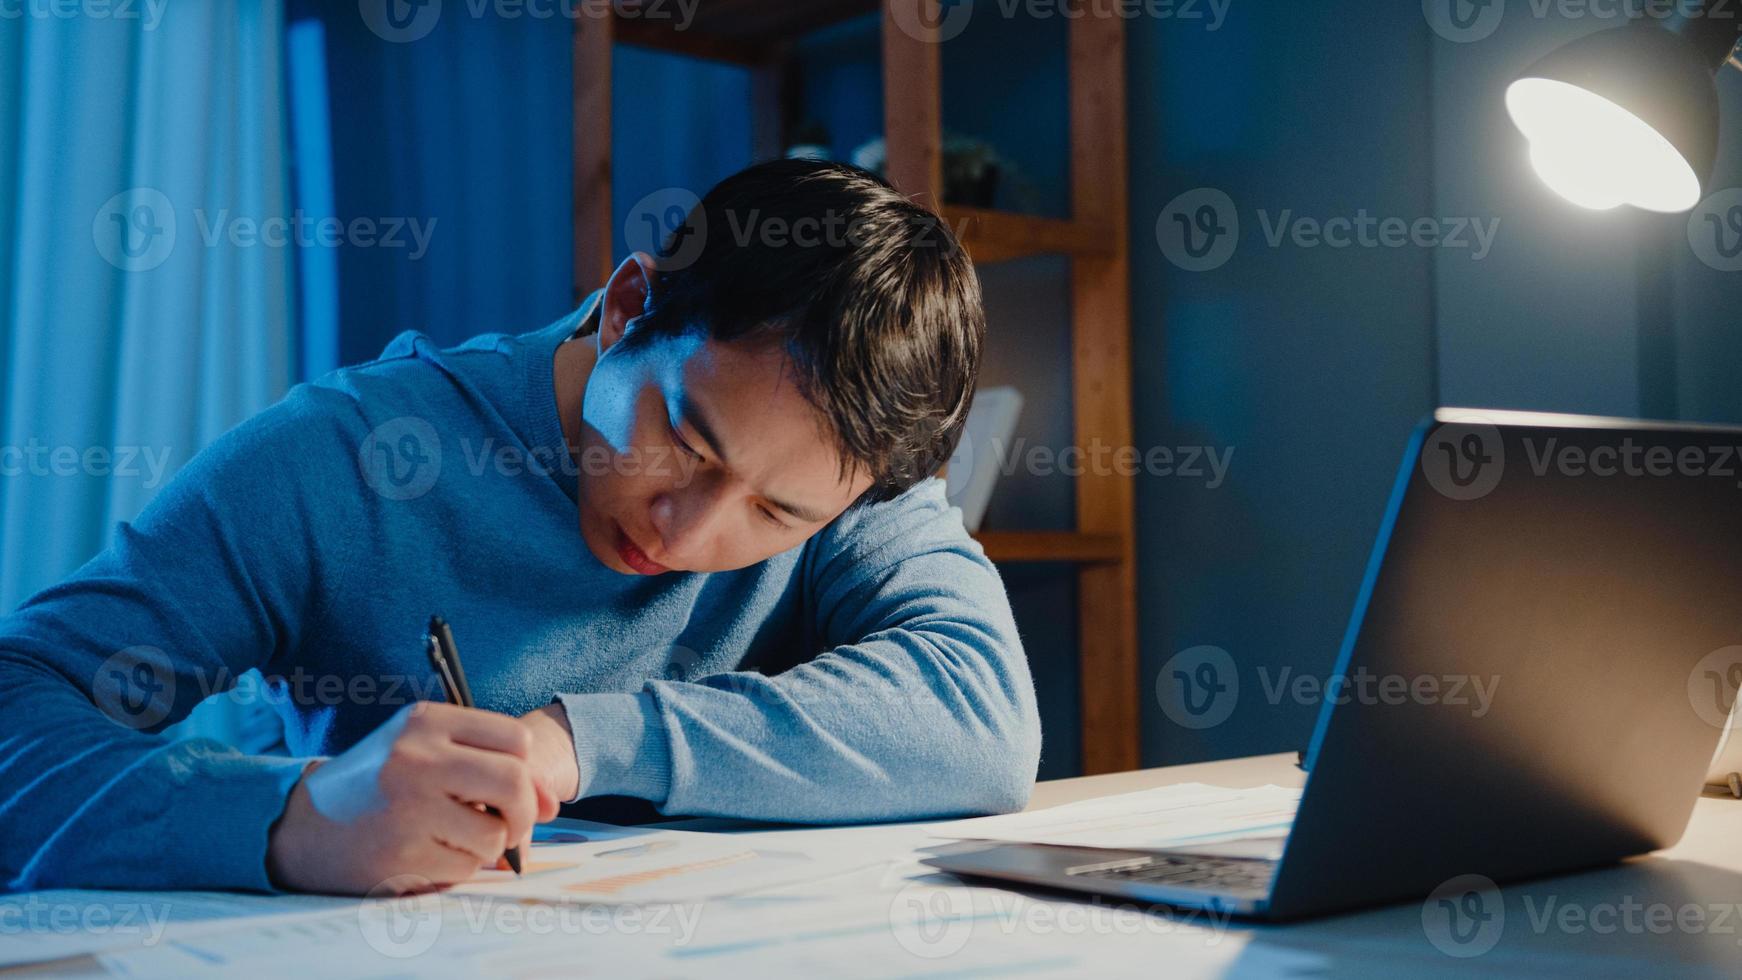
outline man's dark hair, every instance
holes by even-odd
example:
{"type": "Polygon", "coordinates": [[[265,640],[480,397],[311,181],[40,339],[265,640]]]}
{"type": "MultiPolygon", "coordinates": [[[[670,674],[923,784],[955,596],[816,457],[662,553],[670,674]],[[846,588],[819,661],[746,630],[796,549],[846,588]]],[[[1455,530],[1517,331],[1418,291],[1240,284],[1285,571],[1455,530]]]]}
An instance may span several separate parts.
{"type": "Polygon", "coordinates": [[[697,329],[716,340],[764,339],[782,344],[793,365],[800,392],[818,410],[842,457],[844,477],[854,464],[865,466],[875,481],[860,501],[889,500],[942,467],[957,444],[976,386],[985,325],[978,274],[942,218],[903,196],[875,174],[848,165],[812,160],[779,160],[750,167],[716,185],[667,240],[657,263],[664,268],[647,315],[620,341],[630,350],[660,337],[697,329]]]}

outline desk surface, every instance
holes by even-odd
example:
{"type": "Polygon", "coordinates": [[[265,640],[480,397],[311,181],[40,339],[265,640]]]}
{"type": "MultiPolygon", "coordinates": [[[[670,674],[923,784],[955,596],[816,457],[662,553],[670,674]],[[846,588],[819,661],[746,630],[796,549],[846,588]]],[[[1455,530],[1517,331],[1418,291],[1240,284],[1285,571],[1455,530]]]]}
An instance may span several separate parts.
{"type": "MultiPolygon", "coordinates": [[[[1042,911],[1040,918],[1015,917],[1016,926],[976,926],[974,950],[996,952],[1003,965],[994,971],[1067,976],[1130,974],[1138,965],[1173,976],[1354,976],[1359,977],[1509,975],[1598,977],[1683,976],[1733,977],[1742,974],[1742,801],[1713,795],[1700,799],[1685,838],[1671,849],[1603,870],[1500,886],[1488,899],[1486,924],[1459,937],[1446,934],[1448,911],[1430,902],[1410,902],[1348,915],[1281,925],[1219,921],[1211,931],[1200,918],[1166,929],[1173,913],[1127,908],[1143,929],[1068,928],[1067,912],[1105,911],[1113,902],[1051,893],[1019,897],[1001,889],[957,889],[951,892],[1001,895],[1042,911]]],[[[1239,787],[1301,784],[1292,753],[1047,782],[1036,788],[1030,809],[1098,796],[1192,781],[1239,787]]],[[[974,972],[983,958],[864,960],[865,930],[847,930],[818,942],[814,933],[752,964],[758,976],[813,975],[823,962],[849,976],[877,966],[884,973],[974,972]]],[[[86,958],[20,969],[30,976],[93,976],[102,971],[94,959],[86,958]]],[[[857,898],[876,902],[873,919],[885,923],[884,948],[894,902],[876,892],[855,893],[857,898]]],[[[586,938],[589,960],[609,957],[615,936],[586,938]]],[[[665,960],[674,976],[701,962],[665,960]]],[[[923,881],[929,869],[910,864],[906,878],[923,881]]],[[[419,964],[399,961],[386,964],[400,970],[419,964]]]]}

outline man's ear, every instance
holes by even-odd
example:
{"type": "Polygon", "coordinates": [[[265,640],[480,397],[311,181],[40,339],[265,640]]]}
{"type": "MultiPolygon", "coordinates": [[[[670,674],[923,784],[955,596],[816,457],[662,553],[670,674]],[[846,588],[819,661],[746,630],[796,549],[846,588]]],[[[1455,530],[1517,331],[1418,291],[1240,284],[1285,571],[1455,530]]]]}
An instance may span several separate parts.
{"type": "Polygon", "coordinates": [[[631,322],[645,314],[656,286],[657,276],[653,259],[645,253],[636,252],[626,259],[611,276],[601,300],[599,338],[601,352],[616,343],[630,327],[631,322]]]}

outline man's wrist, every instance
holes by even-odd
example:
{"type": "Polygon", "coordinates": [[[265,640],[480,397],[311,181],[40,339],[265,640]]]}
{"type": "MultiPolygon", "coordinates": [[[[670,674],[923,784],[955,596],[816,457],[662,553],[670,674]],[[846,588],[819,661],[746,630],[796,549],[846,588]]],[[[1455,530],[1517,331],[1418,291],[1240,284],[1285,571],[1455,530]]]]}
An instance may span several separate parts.
{"type": "Polygon", "coordinates": [[[308,778],[326,759],[313,759],[303,768],[301,776],[286,798],[284,809],[269,828],[266,867],[267,878],[272,887],[285,891],[301,891],[294,869],[301,867],[302,861],[298,853],[298,833],[314,814],[307,783],[308,778]]]}

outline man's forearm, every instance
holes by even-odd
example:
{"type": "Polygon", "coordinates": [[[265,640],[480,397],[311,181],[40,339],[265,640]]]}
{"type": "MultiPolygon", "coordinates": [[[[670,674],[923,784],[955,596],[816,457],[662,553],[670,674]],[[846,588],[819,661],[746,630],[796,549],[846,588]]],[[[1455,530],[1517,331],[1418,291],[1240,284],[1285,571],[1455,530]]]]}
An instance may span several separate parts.
{"type": "MultiPolygon", "coordinates": [[[[896,629],[774,677],[751,672],[726,673],[694,682],[652,681],[640,695],[561,695],[573,726],[582,796],[627,795],[651,800],[671,814],[810,822],[874,821],[1007,811],[1023,805],[1032,786],[1039,750],[1039,727],[1031,695],[1006,681],[1008,666],[963,667],[984,662],[986,655],[947,638],[896,629]]],[[[996,652],[994,660],[1021,656],[1016,650],[996,652]]]]}
{"type": "Polygon", "coordinates": [[[570,732],[569,758],[575,767],[575,785],[570,795],[558,795],[558,799],[568,803],[582,797],[616,795],[635,797],[660,805],[666,800],[672,776],[672,762],[667,729],[652,692],[645,690],[636,694],[616,693],[558,694],[556,703],[539,711],[558,713],[570,732]]]}

